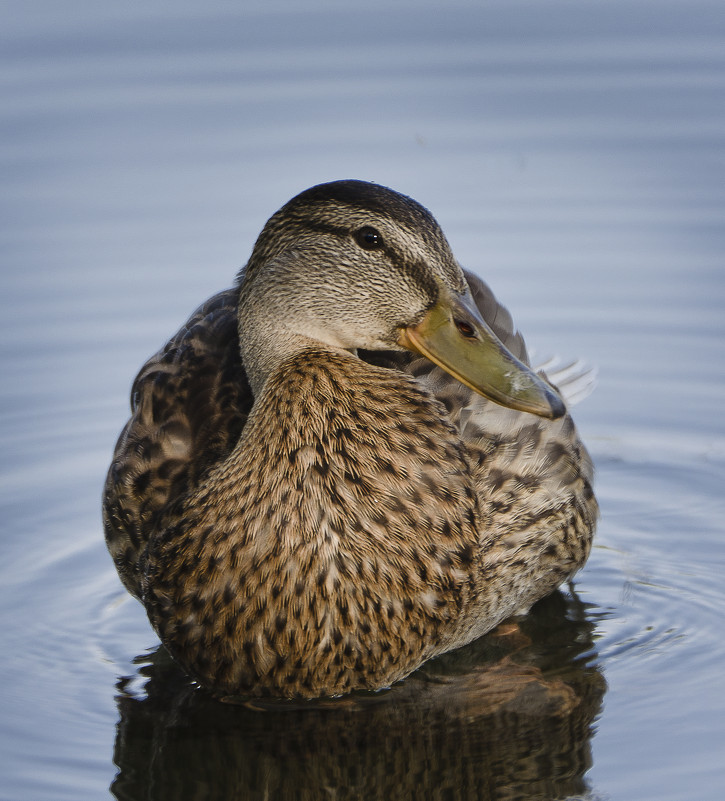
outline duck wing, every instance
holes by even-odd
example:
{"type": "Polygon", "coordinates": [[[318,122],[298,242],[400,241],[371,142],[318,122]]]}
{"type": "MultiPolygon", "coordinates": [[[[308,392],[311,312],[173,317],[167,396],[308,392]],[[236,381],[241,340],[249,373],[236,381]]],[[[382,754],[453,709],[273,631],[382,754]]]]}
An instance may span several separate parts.
{"type": "MultiPolygon", "coordinates": [[[[513,604],[509,612],[524,611],[536,600],[551,591],[569,577],[583,564],[589,551],[597,510],[592,488],[593,469],[589,455],[580,441],[570,414],[551,420],[502,406],[481,396],[426,359],[407,353],[360,354],[383,366],[396,367],[409,373],[446,407],[447,413],[468,453],[473,477],[478,490],[482,521],[486,521],[481,533],[486,565],[516,564],[518,588],[510,593],[513,604]],[[541,553],[540,558],[522,563],[520,553],[541,553]]],[[[510,314],[496,299],[486,283],[466,272],[471,291],[484,319],[504,345],[524,363],[530,364],[524,340],[515,328],[510,314]]],[[[554,371],[553,376],[562,381],[565,396],[587,384],[589,373],[575,364],[554,371]]],[[[484,609],[479,619],[488,619],[484,609]]],[[[551,381],[542,370],[540,376],[551,381]]]]}
{"type": "Polygon", "coordinates": [[[253,402],[239,354],[237,327],[238,288],[233,288],[215,295],[199,307],[175,336],[143,366],[134,382],[131,395],[131,417],[119,437],[104,489],[103,515],[106,540],[124,584],[136,598],[141,595],[139,561],[162,513],[197,484],[206,470],[227,455],[237,442],[253,402]]]}

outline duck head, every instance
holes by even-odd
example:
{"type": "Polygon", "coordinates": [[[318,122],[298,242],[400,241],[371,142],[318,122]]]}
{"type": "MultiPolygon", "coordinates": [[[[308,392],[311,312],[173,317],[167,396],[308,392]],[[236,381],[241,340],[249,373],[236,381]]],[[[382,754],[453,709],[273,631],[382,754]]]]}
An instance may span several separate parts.
{"type": "Polygon", "coordinates": [[[242,358],[256,396],[275,365],[294,351],[314,344],[348,350],[409,350],[420,353],[481,395],[504,406],[550,418],[560,417],[566,410],[556,391],[506,349],[480,315],[463,273],[438,223],[428,211],[412,199],[387,188],[362,181],[348,180],[319,185],[299,194],[273,215],[262,230],[246,268],[240,274],[239,328],[242,358]]]}

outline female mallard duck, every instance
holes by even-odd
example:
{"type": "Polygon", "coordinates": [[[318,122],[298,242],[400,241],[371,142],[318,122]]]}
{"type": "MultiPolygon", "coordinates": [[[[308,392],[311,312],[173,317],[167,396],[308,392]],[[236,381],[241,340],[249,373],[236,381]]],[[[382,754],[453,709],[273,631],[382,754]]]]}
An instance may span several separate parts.
{"type": "Polygon", "coordinates": [[[235,287],[211,298],[140,372],[132,391],[132,415],[119,439],[104,491],[104,524],[108,546],[125,587],[145,605],[150,621],[171,654],[197,681],[219,693],[312,698],[385,687],[411,673],[429,658],[464,645],[554,590],[584,564],[589,552],[597,510],[591,487],[592,465],[557,390],[529,368],[524,342],[486,285],[460,268],[433,216],[416,202],[387,188],[357,181],[340,181],[313,187],[294,198],[267,222],[235,287]]]}

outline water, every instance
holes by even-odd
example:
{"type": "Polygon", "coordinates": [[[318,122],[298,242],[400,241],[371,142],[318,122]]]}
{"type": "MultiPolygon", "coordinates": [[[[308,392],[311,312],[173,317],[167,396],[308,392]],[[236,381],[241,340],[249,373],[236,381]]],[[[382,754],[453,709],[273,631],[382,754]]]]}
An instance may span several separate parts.
{"type": "Polygon", "coordinates": [[[0,61],[3,178],[0,193],[1,310],[0,603],[2,609],[0,799],[193,798],[462,798],[717,799],[725,778],[725,681],[723,670],[725,416],[725,15],[717,2],[602,2],[368,3],[358,11],[332,2],[290,3],[61,4],[5,4],[0,61]],[[595,460],[603,514],[593,555],[572,589],[534,609],[519,633],[487,640],[442,659],[381,696],[291,710],[220,705],[195,692],[159,649],[140,606],[124,594],[102,543],[99,493],[136,370],[202,300],[230,283],[267,216],[303,187],[342,176],[376,180],[413,196],[434,211],[460,260],[490,281],[538,352],[585,357],[600,370],[597,390],[575,413],[595,460]]]}

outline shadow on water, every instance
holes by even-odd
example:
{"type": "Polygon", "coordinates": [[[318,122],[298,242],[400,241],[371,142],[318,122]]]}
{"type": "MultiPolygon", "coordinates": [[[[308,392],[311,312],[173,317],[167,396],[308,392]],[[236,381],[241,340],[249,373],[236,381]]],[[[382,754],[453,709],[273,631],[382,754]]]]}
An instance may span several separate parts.
{"type": "Polygon", "coordinates": [[[557,593],[538,604],[519,624],[506,624],[472,645],[433,661],[405,681],[384,692],[309,703],[218,701],[191,684],[162,648],[140,658],[139,675],[119,680],[119,715],[114,758],[119,770],[110,790],[119,801],[146,799],[317,799],[551,799],[587,793],[585,773],[591,764],[591,736],[605,691],[605,681],[594,661],[592,616],[576,598],[557,593]],[[147,680],[142,694],[131,692],[138,679],[147,680]]]}

